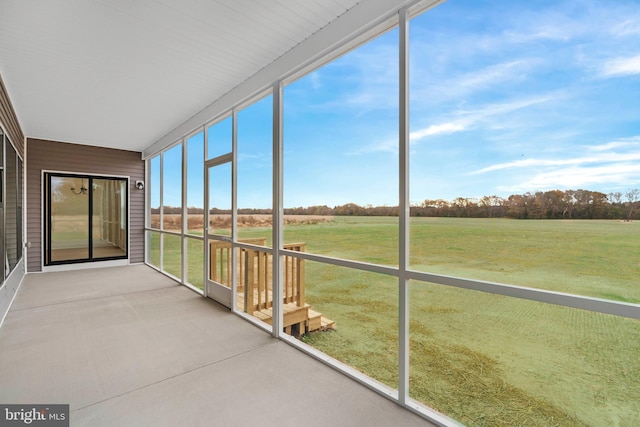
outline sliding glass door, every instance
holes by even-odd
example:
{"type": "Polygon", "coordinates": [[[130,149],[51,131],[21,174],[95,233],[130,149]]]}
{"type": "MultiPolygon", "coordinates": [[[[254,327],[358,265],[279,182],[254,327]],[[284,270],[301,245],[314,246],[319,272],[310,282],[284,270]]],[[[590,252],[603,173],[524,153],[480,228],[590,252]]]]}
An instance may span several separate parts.
{"type": "Polygon", "coordinates": [[[91,243],[93,258],[103,258],[126,257],[127,243],[127,184],[125,179],[115,179],[93,178],[91,187],[93,192],[91,205],[92,225],[91,243]]]}
{"type": "Polygon", "coordinates": [[[128,208],[127,178],[121,178],[53,173],[45,173],[45,239],[45,265],[51,265],[121,259],[127,259],[128,226],[127,228],[128,208]]]}

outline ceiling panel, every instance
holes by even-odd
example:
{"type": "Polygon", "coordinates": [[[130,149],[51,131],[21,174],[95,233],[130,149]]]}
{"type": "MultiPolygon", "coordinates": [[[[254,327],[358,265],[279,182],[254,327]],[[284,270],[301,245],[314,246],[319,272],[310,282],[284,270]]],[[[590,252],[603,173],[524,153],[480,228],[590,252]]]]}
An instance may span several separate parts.
{"type": "Polygon", "coordinates": [[[0,71],[25,134],[30,137],[141,151],[195,114],[354,7],[360,0],[278,0],[266,2],[251,0],[54,0],[0,0],[0,71]]]}

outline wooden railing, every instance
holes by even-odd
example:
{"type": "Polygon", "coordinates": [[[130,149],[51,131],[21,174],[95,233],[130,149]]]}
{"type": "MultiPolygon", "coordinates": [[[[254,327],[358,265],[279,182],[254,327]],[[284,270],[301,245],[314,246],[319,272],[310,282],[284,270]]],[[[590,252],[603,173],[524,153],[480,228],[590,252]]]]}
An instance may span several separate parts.
{"type": "MultiPolygon", "coordinates": [[[[272,258],[270,253],[261,249],[237,248],[238,302],[241,308],[246,312],[252,314],[257,311],[270,309],[273,304],[273,295],[272,258]]],[[[296,307],[305,307],[305,275],[304,260],[293,256],[285,256],[283,263],[283,304],[295,303],[296,307]]],[[[232,259],[231,252],[232,248],[230,242],[212,241],[210,245],[210,279],[225,286],[230,287],[231,283],[232,259]]],[[[306,248],[306,243],[284,244],[284,249],[295,251],[304,252],[306,248]]],[[[266,245],[266,239],[262,238],[238,240],[242,243],[247,243],[262,246],[266,245]]]]}
{"type": "MultiPolygon", "coordinates": [[[[210,280],[214,281],[224,286],[231,287],[231,274],[232,268],[231,243],[223,241],[210,241],[210,280]]],[[[262,246],[266,246],[266,238],[255,238],[251,239],[243,239],[239,242],[262,246]]],[[[244,284],[244,268],[239,267],[238,274],[239,272],[238,285],[241,286],[244,284]]],[[[242,256],[238,256],[238,260],[242,263],[242,256]]]]}
{"type": "MultiPolygon", "coordinates": [[[[284,270],[283,274],[284,278],[283,285],[283,303],[288,303],[295,302],[298,307],[303,307],[305,304],[305,268],[304,259],[291,256],[284,256],[284,270]]],[[[293,243],[283,245],[283,249],[299,252],[305,252],[306,248],[306,243],[293,243]]]]}

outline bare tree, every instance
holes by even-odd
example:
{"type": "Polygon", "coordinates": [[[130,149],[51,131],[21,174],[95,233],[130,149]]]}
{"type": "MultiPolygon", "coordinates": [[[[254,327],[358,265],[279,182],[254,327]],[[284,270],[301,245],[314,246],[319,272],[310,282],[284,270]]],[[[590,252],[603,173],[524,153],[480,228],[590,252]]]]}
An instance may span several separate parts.
{"type": "Polygon", "coordinates": [[[620,204],[622,201],[622,193],[620,192],[612,192],[608,194],[608,198],[610,202],[616,204],[620,204]]]}
{"type": "Polygon", "coordinates": [[[626,221],[631,221],[632,215],[634,209],[634,205],[639,199],[640,201],[640,190],[638,189],[631,189],[625,192],[625,196],[627,200],[627,204],[629,209],[629,212],[627,216],[626,221]]]}

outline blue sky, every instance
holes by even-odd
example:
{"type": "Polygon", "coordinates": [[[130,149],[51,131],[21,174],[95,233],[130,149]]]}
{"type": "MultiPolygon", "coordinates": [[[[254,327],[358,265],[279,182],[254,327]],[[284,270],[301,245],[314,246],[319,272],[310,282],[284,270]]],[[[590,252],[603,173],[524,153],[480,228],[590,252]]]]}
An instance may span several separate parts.
{"type": "MultiPolygon", "coordinates": [[[[450,0],[410,21],[411,203],[419,203],[426,199],[476,197],[562,189],[588,189],[607,193],[640,187],[640,1],[472,1],[450,0]]],[[[336,205],[352,202],[364,205],[396,205],[398,201],[398,64],[398,32],[396,28],[285,87],[284,94],[285,206],[336,205]]],[[[239,123],[240,146],[239,207],[269,207],[271,203],[270,165],[270,106],[268,100],[245,112],[239,123]]]]}
{"type": "Polygon", "coordinates": [[[564,2],[485,2],[493,6],[490,12],[481,11],[482,2],[452,1],[416,20],[413,54],[412,151],[415,166],[431,164],[430,172],[414,174],[412,197],[424,194],[450,199],[454,195],[469,197],[496,194],[500,196],[529,191],[582,188],[607,192],[640,187],[640,27],[640,2],[611,1],[607,2],[578,1],[564,2]],[[438,182],[433,191],[428,182],[438,182]]]}
{"type": "MultiPolygon", "coordinates": [[[[410,21],[411,95],[411,201],[417,203],[426,199],[500,195],[542,190],[583,188],[607,192],[640,187],[640,2],[455,1],[449,1],[410,21]]],[[[312,129],[312,135],[295,135],[308,142],[316,166],[300,172],[307,180],[318,175],[315,200],[313,195],[298,196],[302,204],[326,200],[328,205],[349,202],[392,205],[397,203],[397,85],[397,31],[393,31],[328,65],[285,90],[285,120],[291,119],[299,129],[312,129]],[[311,115],[315,124],[302,124],[303,116],[311,115]],[[287,114],[287,107],[301,111],[287,114]]],[[[301,157],[307,148],[296,146],[301,157]]]]}

